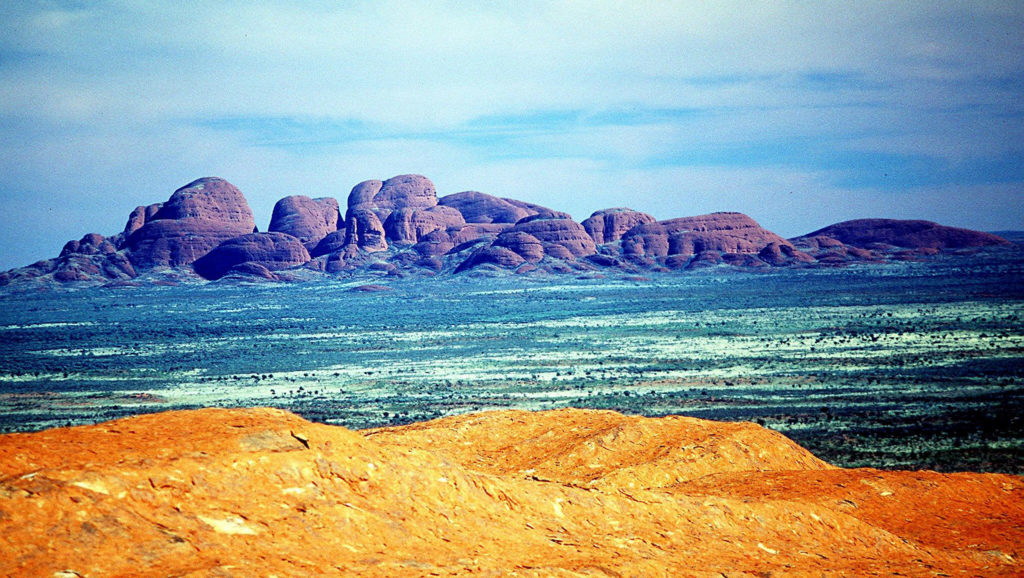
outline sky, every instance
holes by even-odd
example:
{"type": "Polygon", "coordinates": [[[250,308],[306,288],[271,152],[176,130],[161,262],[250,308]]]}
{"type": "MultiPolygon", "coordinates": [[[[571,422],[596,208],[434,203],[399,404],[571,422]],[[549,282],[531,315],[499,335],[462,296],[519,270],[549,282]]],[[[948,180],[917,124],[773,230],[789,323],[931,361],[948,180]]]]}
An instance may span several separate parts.
{"type": "Polygon", "coordinates": [[[0,271],[57,255],[65,242],[91,232],[119,233],[133,207],[166,200],[175,189],[203,176],[220,176],[241,188],[264,231],[276,200],[294,194],[345,199],[355,183],[409,173],[429,176],[441,196],[470,189],[567,210],[578,222],[602,208],[630,206],[661,219],[738,210],[785,237],[798,236],[838,221],[863,217],[919,218],[981,230],[1024,229],[1024,1],[901,2],[613,1],[416,2],[42,1],[0,2],[0,271]]]}

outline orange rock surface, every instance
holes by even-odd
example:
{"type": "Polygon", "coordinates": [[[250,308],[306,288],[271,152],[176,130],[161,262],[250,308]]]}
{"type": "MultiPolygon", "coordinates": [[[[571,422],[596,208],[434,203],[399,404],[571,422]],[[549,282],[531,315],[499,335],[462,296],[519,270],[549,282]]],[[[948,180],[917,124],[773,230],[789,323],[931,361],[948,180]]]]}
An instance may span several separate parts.
{"type": "Polygon", "coordinates": [[[779,434],[751,424],[714,422],[680,417],[642,418],[601,411],[495,412],[448,418],[415,425],[358,432],[309,422],[285,411],[204,409],[141,416],[90,426],[0,436],[0,576],[443,576],[473,574],[507,576],[1023,575],[1020,549],[1024,543],[1024,479],[1016,476],[839,469],[824,463],[779,434]]]}

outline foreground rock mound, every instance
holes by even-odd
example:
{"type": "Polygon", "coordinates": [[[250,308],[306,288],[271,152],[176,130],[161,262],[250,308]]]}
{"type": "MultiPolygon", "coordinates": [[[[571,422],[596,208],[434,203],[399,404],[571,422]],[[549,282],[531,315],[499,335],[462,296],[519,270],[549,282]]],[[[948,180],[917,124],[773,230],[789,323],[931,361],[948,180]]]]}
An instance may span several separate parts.
{"type": "Polygon", "coordinates": [[[0,436],[0,574],[49,576],[308,575],[424,576],[477,573],[529,576],[625,575],[680,576],[799,574],[1019,575],[1023,570],[1019,549],[1024,540],[1024,480],[1014,476],[844,470],[828,466],[777,433],[748,424],[726,424],[687,418],[646,419],[599,411],[495,412],[362,432],[315,424],[281,410],[205,410],[147,415],[97,425],[0,436]]]}

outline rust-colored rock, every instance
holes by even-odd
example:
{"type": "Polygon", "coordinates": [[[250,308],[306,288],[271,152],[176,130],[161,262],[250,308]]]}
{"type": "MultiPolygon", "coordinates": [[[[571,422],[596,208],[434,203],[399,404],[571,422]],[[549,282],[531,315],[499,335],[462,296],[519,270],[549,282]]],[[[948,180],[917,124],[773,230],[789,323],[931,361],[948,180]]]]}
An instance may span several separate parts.
{"type": "MultiPolygon", "coordinates": [[[[255,228],[253,215],[242,193],[235,187],[223,179],[211,177],[197,180],[177,190],[146,222],[127,237],[126,244],[130,258],[135,267],[145,269],[161,266],[175,267],[190,264],[223,242],[235,237],[253,232],[255,228]]],[[[134,211],[128,225],[129,229],[139,221],[134,211]]]]}
{"type": "Polygon", "coordinates": [[[476,191],[467,191],[445,196],[438,200],[440,205],[451,207],[459,211],[467,223],[506,223],[513,224],[521,219],[537,213],[525,207],[514,204],[507,200],[476,191]]]}
{"type": "Polygon", "coordinates": [[[476,267],[482,265],[493,265],[504,268],[511,269],[523,264],[526,260],[514,251],[504,247],[490,245],[475,251],[464,261],[457,267],[456,272],[462,272],[476,267]]]}
{"type": "Polygon", "coordinates": [[[821,245],[820,237],[835,239],[844,244],[866,249],[874,249],[881,245],[912,249],[957,249],[1011,244],[1006,239],[989,233],[945,226],[929,221],[917,220],[874,219],[859,219],[834,224],[797,239],[798,243],[806,239],[815,239],[816,244],[821,245]]]}
{"type": "Polygon", "coordinates": [[[420,238],[418,243],[413,247],[417,252],[424,257],[433,257],[445,254],[452,249],[455,245],[450,235],[445,231],[439,229],[430,232],[420,238]]]}
{"type": "Polygon", "coordinates": [[[523,231],[512,230],[499,235],[493,244],[496,247],[503,247],[513,251],[527,261],[534,263],[541,260],[545,254],[545,250],[542,243],[538,238],[523,231]]]}
{"type": "Polygon", "coordinates": [[[219,279],[243,264],[260,265],[237,270],[242,273],[268,277],[264,270],[274,271],[303,264],[310,260],[309,254],[299,239],[283,233],[276,232],[254,233],[237,237],[223,243],[193,263],[196,273],[209,280],[219,279]]]}
{"type": "Polygon", "coordinates": [[[596,253],[596,246],[594,241],[583,227],[578,223],[568,218],[558,217],[550,217],[539,214],[522,220],[515,225],[511,231],[526,233],[546,244],[562,246],[569,254],[569,258],[582,257],[596,253]]]}
{"type": "Polygon", "coordinates": [[[371,208],[349,208],[346,215],[346,244],[371,252],[387,250],[388,246],[383,225],[379,217],[371,208]]]}
{"type": "Polygon", "coordinates": [[[760,251],[758,253],[758,257],[763,261],[773,266],[782,266],[791,265],[795,263],[810,263],[814,262],[814,258],[807,254],[797,249],[789,243],[781,244],[777,242],[771,242],[760,251]]]}
{"type": "Polygon", "coordinates": [[[319,242],[329,234],[338,230],[338,224],[340,217],[339,206],[337,200],[332,198],[321,198],[313,199],[307,196],[299,195],[284,197],[275,204],[269,228],[269,232],[281,232],[297,238],[310,250],[316,247],[319,242]]]}
{"type": "Polygon", "coordinates": [[[16,576],[323,575],[406,576],[479,574],[532,576],[985,575],[1020,575],[1024,570],[1024,479],[1016,476],[838,469],[823,463],[781,435],[750,424],[729,424],[677,417],[650,419],[602,411],[494,412],[361,432],[311,423],[285,411],[208,409],[147,415],[91,426],[0,436],[0,574],[16,576]]]}
{"type": "Polygon", "coordinates": [[[430,233],[438,231],[460,230],[465,224],[462,214],[455,208],[444,206],[435,206],[425,209],[417,209],[403,208],[392,211],[383,225],[388,239],[397,244],[415,244],[422,240],[430,233]]]}
{"type": "Polygon", "coordinates": [[[581,223],[584,228],[591,236],[598,245],[616,241],[621,238],[623,234],[637,225],[647,223],[652,223],[657,220],[651,215],[627,208],[614,208],[597,211],[581,223]]]}
{"type": "Polygon", "coordinates": [[[764,266],[765,262],[758,257],[768,259],[775,266],[811,262],[813,258],[796,249],[793,244],[776,234],[764,229],[749,217],[740,213],[713,213],[713,214],[638,224],[624,234],[621,239],[622,250],[624,255],[633,259],[660,259],[668,268],[694,268],[721,263],[726,263],[741,266],[764,266]],[[729,257],[729,255],[748,255],[754,258],[729,257]]]}
{"type": "Polygon", "coordinates": [[[314,248],[310,250],[310,254],[313,258],[334,253],[341,250],[345,247],[347,240],[347,231],[344,227],[330,233],[320,240],[314,248]]]}
{"type": "Polygon", "coordinates": [[[163,203],[158,203],[145,206],[139,206],[135,208],[129,216],[128,221],[123,231],[125,239],[155,217],[163,203]]]}

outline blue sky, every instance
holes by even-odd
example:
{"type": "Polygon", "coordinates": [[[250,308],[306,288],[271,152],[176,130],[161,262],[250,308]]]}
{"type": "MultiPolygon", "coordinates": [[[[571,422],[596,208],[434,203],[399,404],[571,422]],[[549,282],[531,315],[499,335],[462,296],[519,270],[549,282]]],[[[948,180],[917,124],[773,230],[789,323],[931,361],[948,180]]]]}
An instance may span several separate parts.
{"type": "Polygon", "coordinates": [[[99,2],[7,2],[0,7],[0,247],[0,270],[56,255],[65,241],[93,232],[116,234],[135,205],[163,201],[178,187],[201,176],[220,176],[240,186],[265,230],[275,200],[290,194],[344,198],[356,182],[410,172],[428,175],[442,194],[473,190],[550,205],[582,220],[598,209],[628,205],[663,219],[722,210],[742,211],[783,236],[796,236],[837,221],[863,217],[923,218],[981,230],[1024,229],[1024,2],[545,2],[99,2]]]}

